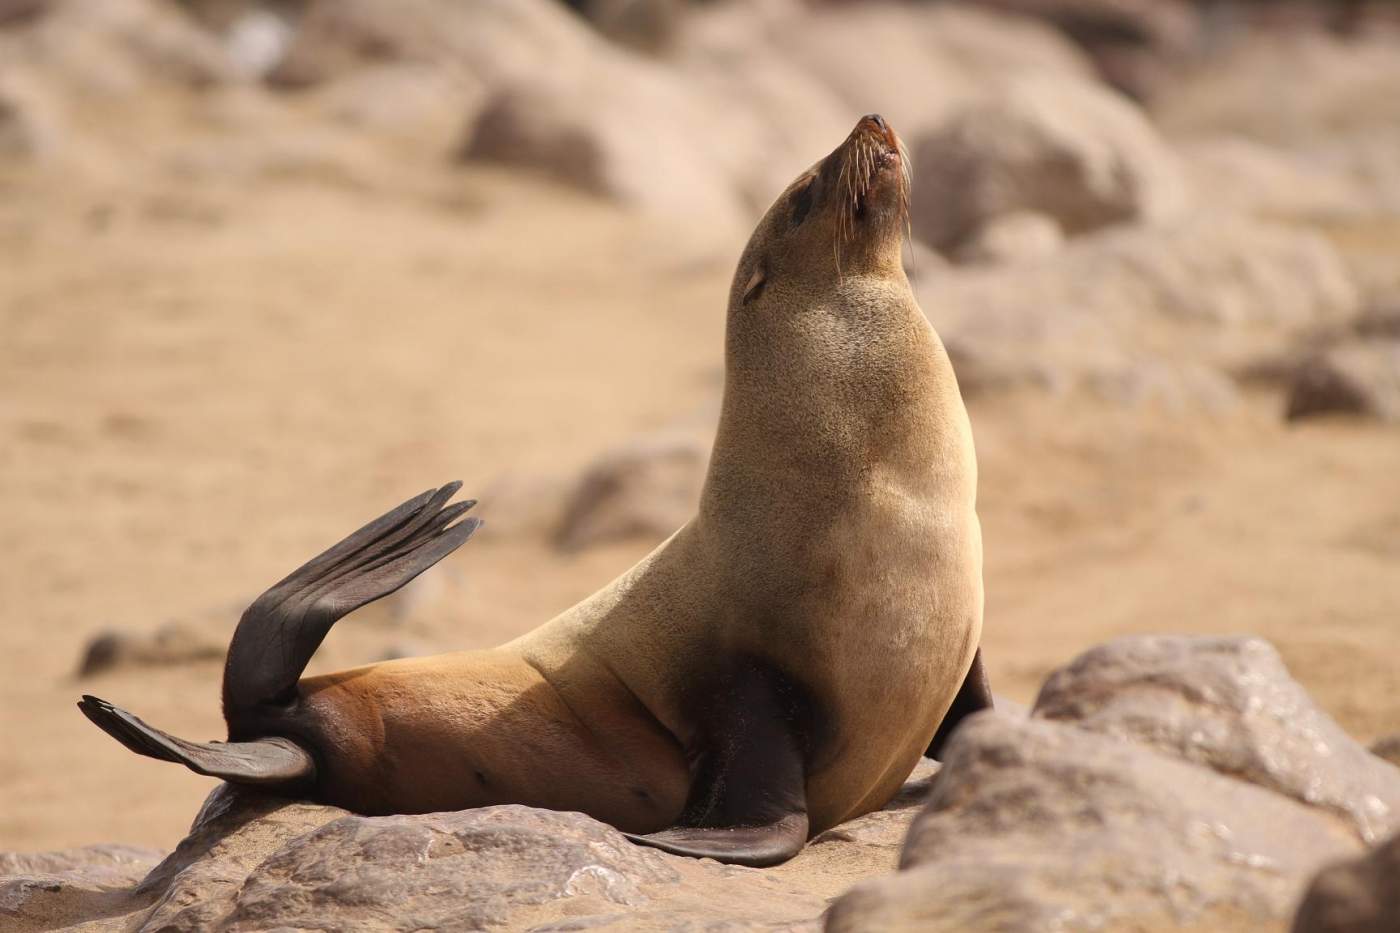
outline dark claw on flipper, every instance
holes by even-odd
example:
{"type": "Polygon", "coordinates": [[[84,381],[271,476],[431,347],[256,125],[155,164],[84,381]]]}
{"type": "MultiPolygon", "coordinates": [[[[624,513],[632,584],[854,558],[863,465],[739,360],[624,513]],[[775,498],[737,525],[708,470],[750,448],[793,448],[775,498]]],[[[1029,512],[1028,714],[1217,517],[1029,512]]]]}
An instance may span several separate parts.
{"type": "Polygon", "coordinates": [[[807,839],[808,821],[805,813],[789,815],[766,825],[725,828],[674,828],[650,834],[624,834],[633,842],[678,855],[696,858],[711,858],[722,862],[752,867],[769,867],[789,860],[801,851],[807,839]]]}

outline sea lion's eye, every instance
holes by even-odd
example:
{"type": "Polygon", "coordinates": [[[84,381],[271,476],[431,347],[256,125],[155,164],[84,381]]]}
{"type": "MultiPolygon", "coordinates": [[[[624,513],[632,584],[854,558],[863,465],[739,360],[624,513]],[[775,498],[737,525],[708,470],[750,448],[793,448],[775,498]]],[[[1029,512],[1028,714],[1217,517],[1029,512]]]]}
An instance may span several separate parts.
{"type": "Polygon", "coordinates": [[[814,185],[815,175],[807,177],[799,189],[794,192],[792,212],[790,219],[790,225],[795,228],[803,222],[810,210],[814,196],[814,185]]]}
{"type": "Polygon", "coordinates": [[[756,297],[761,292],[766,280],[766,274],[762,265],[760,264],[755,266],[753,271],[745,286],[742,299],[742,303],[747,303],[756,297]]]}

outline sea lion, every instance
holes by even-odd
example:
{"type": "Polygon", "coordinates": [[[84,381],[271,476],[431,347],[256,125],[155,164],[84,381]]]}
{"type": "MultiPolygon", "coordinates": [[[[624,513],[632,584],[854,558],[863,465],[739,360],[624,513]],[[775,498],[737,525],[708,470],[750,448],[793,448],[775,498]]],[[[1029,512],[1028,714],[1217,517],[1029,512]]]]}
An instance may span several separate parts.
{"type": "Polygon", "coordinates": [[[428,812],[509,803],[585,812],[665,851],[751,865],[771,865],[795,855],[811,835],[886,804],[925,750],[934,751],[962,716],[992,703],[978,652],[983,603],[975,460],[970,426],[947,354],[912,295],[901,261],[909,191],[908,160],[896,134],[878,115],[869,115],[832,154],[796,179],[762,218],[739,262],[728,303],[724,405],[698,514],[623,576],[548,623],[498,649],[392,661],[300,680],[304,666],[338,617],[401,586],[465,541],[477,523],[460,517],[472,503],[448,506],[458,484],[427,492],[371,523],[274,586],[247,609],[233,636],[223,679],[228,743],[194,743],[174,738],[97,698],[84,697],[82,712],[132,750],[236,782],[272,785],[365,814],[428,812]]]}

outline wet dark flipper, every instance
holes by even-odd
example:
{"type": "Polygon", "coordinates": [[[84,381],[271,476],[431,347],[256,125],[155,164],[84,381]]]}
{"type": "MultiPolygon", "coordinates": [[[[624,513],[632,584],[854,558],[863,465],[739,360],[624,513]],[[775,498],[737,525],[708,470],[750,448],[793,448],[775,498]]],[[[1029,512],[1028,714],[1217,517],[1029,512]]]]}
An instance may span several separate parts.
{"type": "Polygon", "coordinates": [[[774,866],[795,856],[808,840],[809,828],[805,797],[804,737],[810,740],[812,707],[782,674],[758,665],[745,665],[705,692],[708,700],[699,718],[702,731],[690,798],[678,826],[646,835],[627,834],[635,842],[680,855],[755,867],[774,866]]]}
{"type": "Polygon", "coordinates": [[[446,505],[461,486],[455,482],[424,493],[380,517],[299,568],[259,597],[243,614],[230,645],[224,676],[224,706],[232,727],[239,714],[263,706],[288,703],[294,696],[297,682],[310,659],[334,623],[357,608],[394,592],[464,543],[481,523],[474,518],[457,521],[475,500],[446,505]]]}
{"type": "Polygon", "coordinates": [[[315,762],[307,751],[289,739],[279,737],[232,743],[187,741],[171,735],[146,723],[137,717],[96,697],[84,695],[78,706],[87,718],[130,750],[140,755],[182,764],[197,773],[244,784],[286,785],[311,780],[315,777],[315,762]]]}
{"type": "Polygon", "coordinates": [[[989,681],[982,660],[979,646],[963,683],[938,728],[924,756],[940,760],[943,747],[964,718],[981,710],[993,708],[993,698],[989,681]]]}

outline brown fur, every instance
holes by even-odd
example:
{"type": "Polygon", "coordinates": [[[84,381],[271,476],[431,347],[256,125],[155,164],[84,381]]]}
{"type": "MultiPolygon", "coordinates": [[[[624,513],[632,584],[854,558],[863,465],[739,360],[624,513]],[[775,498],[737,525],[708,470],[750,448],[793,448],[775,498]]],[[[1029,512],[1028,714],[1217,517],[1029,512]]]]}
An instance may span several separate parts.
{"type": "Polygon", "coordinates": [[[317,796],[366,813],[413,812],[511,802],[584,811],[634,833],[673,825],[689,797],[706,696],[736,657],[780,672],[804,697],[806,798],[812,834],[885,804],[925,749],[972,663],[982,621],[981,540],[975,509],[976,470],[970,427],[946,353],[912,296],[899,256],[907,215],[907,159],[883,121],[865,118],[842,147],[794,182],[761,220],[737,267],[729,306],[724,407],[699,512],[690,522],[618,580],[536,630],[496,650],[396,661],[305,680],[280,732],[310,746],[317,760],[317,796]]]}

